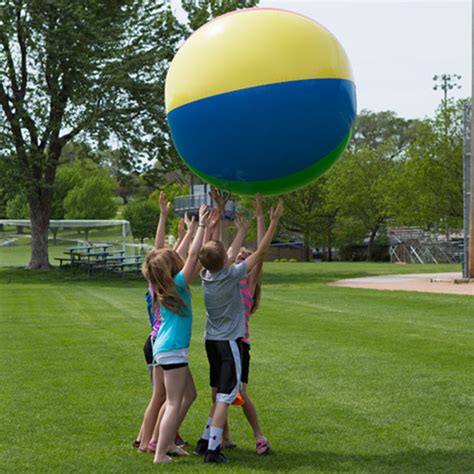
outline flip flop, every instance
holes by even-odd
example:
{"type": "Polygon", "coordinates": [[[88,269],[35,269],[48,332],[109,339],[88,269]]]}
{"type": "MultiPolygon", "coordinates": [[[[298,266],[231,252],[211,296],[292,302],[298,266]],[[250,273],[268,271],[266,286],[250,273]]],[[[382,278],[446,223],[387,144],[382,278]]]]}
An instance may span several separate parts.
{"type": "Polygon", "coordinates": [[[169,456],[175,457],[184,456],[190,456],[190,453],[189,453],[180,447],[178,445],[175,449],[166,453],[169,456]]]}
{"type": "Polygon", "coordinates": [[[261,456],[270,454],[271,450],[270,451],[270,446],[267,439],[265,438],[261,438],[256,444],[256,453],[261,456]]]}
{"type": "Polygon", "coordinates": [[[140,440],[136,439],[132,442],[132,448],[138,449],[140,445],[140,440]]]}
{"type": "Polygon", "coordinates": [[[163,460],[158,462],[155,460],[153,461],[155,465],[156,464],[168,464],[173,462],[173,461],[170,457],[166,456],[167,457],[163,460]]]}
{"type": "Polygon", "coordinates": [[[221,443],[221,449],[233,449],[237,448],[237,444],[232,441],[228,440],[221,443]]]}
{"type": "Polygon", "coordinates": [[[156,451],[156,446],[157,446],[155,442],[150,441],[147,446],[147,451],[151,453],[155,453],[156,451]]]}

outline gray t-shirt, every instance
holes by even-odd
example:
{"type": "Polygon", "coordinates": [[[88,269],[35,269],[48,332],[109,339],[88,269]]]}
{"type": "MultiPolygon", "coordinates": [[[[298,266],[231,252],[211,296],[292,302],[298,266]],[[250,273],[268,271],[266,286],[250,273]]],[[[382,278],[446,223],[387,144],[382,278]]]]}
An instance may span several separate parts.
{"type": "Polygon", "coordinates": [[[207,318],[205,333],[205,339],[210,340],[233,340],[245,336],[245,320],[244,307],[240,291],[240,280],[247,274],[247,265],[245,261],[234,266],[227,267],[217,272],[212,273],[207,270],[201,272],[202,285],[207,318]]]}

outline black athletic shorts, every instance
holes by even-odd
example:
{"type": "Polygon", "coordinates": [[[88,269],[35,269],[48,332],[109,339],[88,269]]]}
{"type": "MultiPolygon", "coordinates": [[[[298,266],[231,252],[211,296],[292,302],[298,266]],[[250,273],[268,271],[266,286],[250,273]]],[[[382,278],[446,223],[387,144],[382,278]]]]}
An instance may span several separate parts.
{"type": "Polygon", "coordinates": [[[210,383],[211,387],[217,387],[216,401],[231,404],[235,399],[241,382],[242,366],[242,348],[241,339],[233,341],[223,341],[205,340],[206,351],[210,366],[210,383]]]}
{"type": "Polygon", "coordinates": [[[184,362],[185,363],[166,364],[161,364],[160,366],[164,371],[171,370],[188,366],[188,363],[184,362]]]}
{"type": "Polygon", "coordinates": [[[248,384],[249,373],[250,359],[250,344],[246,343],[247,342],[242,342],[242,369],[241,382],[247,384],[248,384]]]}
{"type": "Polygon", "coordinates": [[[151,335],[149,335],[145,342],[143,349],[144,354],[147,365],[153,365],[153,344],[151,335]]]}

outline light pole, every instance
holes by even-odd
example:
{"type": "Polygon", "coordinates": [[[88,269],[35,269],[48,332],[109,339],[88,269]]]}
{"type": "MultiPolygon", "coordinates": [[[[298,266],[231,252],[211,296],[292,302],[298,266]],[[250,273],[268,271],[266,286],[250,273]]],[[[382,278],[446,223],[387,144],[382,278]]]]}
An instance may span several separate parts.
{"type": "MultiPolygon", "coordinates": [[[[432,80],[436,83],[433,87],[434,90],[442,89],[444,97],[442,102],[443,106],[444,138],[444,146],[447,151],[448,149],[449,131],[448,108],[448,91],[456,88],[460,90],[461,86],[458,82],[461,78],[461,76],[457,74],[444,74],[440,75],[435,75],[432,80]]],[[[444,201],[445,207],[444,212],[446,241],[448,241],[450,236],[449,221],[449,206],[450,197],[447,193],[444,197],[444,201]]],[[[445,161],[445,175],[448,176],[448,165],[445,161]]]]}
{"type": "Polygon", "coordinates": [[[457,81],[461,80],[461,76],[457,74],[443,74],[441,75],[435,75],[432,79],[436,82],[432,89],[436,90],[441,89],[444,93],[444,105],[446,108],[448,95],[448,91],[455,88],[460,89],[461,85],[457,81]]]}

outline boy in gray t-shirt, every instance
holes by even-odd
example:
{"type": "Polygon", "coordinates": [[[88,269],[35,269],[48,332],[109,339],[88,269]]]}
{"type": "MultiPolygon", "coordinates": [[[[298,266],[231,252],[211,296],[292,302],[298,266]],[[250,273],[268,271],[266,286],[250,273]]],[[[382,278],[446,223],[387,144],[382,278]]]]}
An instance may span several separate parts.
{"type": "MultiPolygon", "coordinates": [[[[228,256],[221,241],[215,240],[208,241],[199,252],[199,259],[204,269],[201,273],[202,283],[207,319],[205,333],[206,350],[210,366],[211,387],[218,387],[215,399],[203,436],[198,442],[195,450],[196,454],[205,454],[204,463],[225,463],[225,457],[219,452],[223,431],[226,423],[228,406],[235,400],[240,386],[241,370],[241,350],[240,339],[245,335],[245,313],[240,291],[240,280],[257,264],[261,262],[283,212],[283,206],[281,200],[276,209],[270,213],[270,224],[257,250],[243,262],[234,266],[227,266],[228,256]]],[[[246,230],[239,229],[243,239],[246,230]]]]}
{"type": "Polygon", "coordinates": [[[245,277],[247,270],[247,265],[245,261],[237,265],[224,268],[216,272],[211,272],[205,269],[201,273],[202,285],[207,319],[205,331],[205,340],[235,340],[244,337],[245,326],[244,307],[240,292],[240,280],[245,277]]]}

